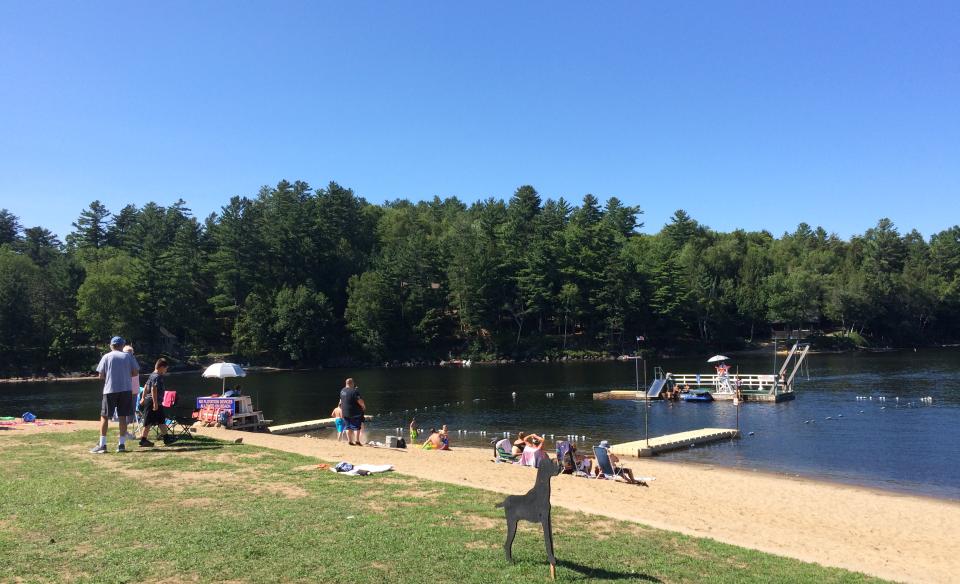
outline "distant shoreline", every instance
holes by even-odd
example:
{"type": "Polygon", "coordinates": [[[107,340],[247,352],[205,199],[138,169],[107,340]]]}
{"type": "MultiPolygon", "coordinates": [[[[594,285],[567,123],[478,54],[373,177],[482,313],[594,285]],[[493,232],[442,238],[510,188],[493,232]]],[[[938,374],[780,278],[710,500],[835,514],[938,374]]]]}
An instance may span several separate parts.
{"type": "MultiPolygon", "coordinates": [[[[398,361],[378,364],[367,363],[347,365],[304,367],[247,366],[243,368],[249,372],[274,372],[315,371],[325,369],[344,369],[353,368],[376,369],[411,368],[460,368],[453,365],[444,366],[437,362],[398,361]]],[[[557,359],[543,358],[534,358],[518,360],[508,358],[488,360],[472,360],[472,366],[489,366],[531,364],[554,364],[621,361],[625,355],[603,355],[605,356],[575,357],[557,359]]],[[[0,385],[7,384],[57,382],[89,381],[99,379],[95,374],[34,377],[0,377],[0,385]]],[[[835,355],[864,353],[868,354],[900,352],[915,350],[908,347],[865,347],[850,349],[821,349],[808,351],[810,355],[835,355]]],[[[738,356],[752,356],[770,354],[770,346],[728,351],[734,361],[738,356]]],[[[666,354],[656,356],[655,359],[666,361],[692,357],[688,354],[666,354]]],[[[925,350],[936,349],[953,349],[960,348],[960,344],[943,344],[921,348],[925,350]]],[[[169,375],[191,374],[201,372],[202,366],[194,369],[171,371],[169,375]]],[[[778,350],[777,355],[787,355],[789,350],[778,350]]],[[[651,361],[655,357],[648,357],[646,361],[651,361]]]]}
{"type": "MultiPolygon", "coordinates": [[[[6,378],[0,377],[0,384],[44,383],[51,382],[64,382],[95,381],[100,380],[96,374],[55,376],[21,378],[17,377],[11,378],[6,378]]],[[[269,373],[273,372],[292,371],[297,370],[292,368],[286,368],[262,366],[252,366],[243,368],[249,372],[265,372],[269,373]]],[[[200,368],[185,370],[171,371],[166,375],[177,375],[194,374],[202,372],[200,368]]]]}

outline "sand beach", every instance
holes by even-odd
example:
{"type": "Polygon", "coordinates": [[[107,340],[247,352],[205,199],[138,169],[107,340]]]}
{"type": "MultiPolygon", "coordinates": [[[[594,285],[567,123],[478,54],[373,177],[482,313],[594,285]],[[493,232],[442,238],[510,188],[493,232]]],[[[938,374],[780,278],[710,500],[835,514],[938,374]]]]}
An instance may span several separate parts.
{"type": "MultiPolygon", "coordinates": [[[[657,477],[649,488],[612,481],[600,481],[561,475],[554,480],[552,504],[590,514],[635,522],[829,566],[840,567],[898,581],[940,583],[955,582],[960,563],[960,502],[907,495],[873,489],[739,470],[645,459],[627,460],[637,476],[657,477]]],[[[308,456],[321,460],[394,465],[396,472],[416,477],[504,493],[522,493],[531,486],[535,475],[531,468],[491,462],[491,453],[488,449],[458,448],[448,452],[351,446],[328,439],[272,435],[203,428],[201,434],[230,441],[242,437],[244,443],[308,456]]],[[[0,438],[28,433],[96,429],[97,422],[44,420],[42,425],[27,424],[2,427],[0,438]]],[[[361,478],[344,480],[377,480],[361,478]]]]}

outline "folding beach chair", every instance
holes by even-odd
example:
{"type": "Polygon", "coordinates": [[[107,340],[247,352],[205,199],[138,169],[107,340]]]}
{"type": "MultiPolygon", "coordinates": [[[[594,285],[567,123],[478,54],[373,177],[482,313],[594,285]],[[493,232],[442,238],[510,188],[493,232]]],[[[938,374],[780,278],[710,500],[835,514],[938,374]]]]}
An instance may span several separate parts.
{"type": "Polygon", "coordinates": [[[143,391],[143,387],[140,387],[139,391],[136,397],[133,405],[134,417],[134,424],[128,424],[128,431],[134,435],[139,437],[143,429],[143,415],[140,409],[140,400],[142,399],[143,391]]]}
{"type": "Polygon", "coordinates": [[[193,437],[189,429],[195,421],[191,415],[182,415],[177,409],[177,396],[176,391],[164,391],[161,402],[164,408],[165,420],[163,425],[154,426],[152,430],[152,435],[154,440],[163,440],[167,445],[181,439],[189,439],[193,437]],[[164,429],[165,433],[168,438],[164,439],[164,429]]]}
{"type": "Polygon", "coordinates": [[[505,438],[498,441],[494,444],[494,461],[499,463],[503,462],[516,463],[519,459],[519,455],[512,455],[512,444],[508,438],[505,438]]]}
{"type": "Polygon", "coordinates": [[[558,463],[561,468],[561,473],[566,474],[573,474],[577,469],[571,445],[568,441],[556,441],[556,455],[558,463]]]}
{"type": "Polygon", "coordinates": [[[557,441],[557,460],[559,465],[561,465],[561,473],[566,474],[576,474],[579,476],[589,475],[592,462],[588,459],[582,459],[578,464],[575,453],[576,449],[574,445],[566,441],[557,441]]]}
{"type": "Polygon", "coordinates": [[[622,471],[614,466],[609,456],[607,449],[596,445],[593,449],[596,461],[601,473],[596,477],[612,480],[619,478],[625,481],[629,481],[622,473],[622,471]]]}

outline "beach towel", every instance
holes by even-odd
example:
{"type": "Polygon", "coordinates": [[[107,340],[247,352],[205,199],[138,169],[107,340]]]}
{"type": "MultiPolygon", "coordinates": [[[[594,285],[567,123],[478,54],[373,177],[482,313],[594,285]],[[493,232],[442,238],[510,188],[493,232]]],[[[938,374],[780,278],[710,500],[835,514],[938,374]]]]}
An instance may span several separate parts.
{"type": "Polygon", "coordinates": [[[341,463],[332,468],[331,466],[330,470],[338,474],[352,476],[363,476],[371,474],[392,471],[394,466],[390,465],[382,465],[362,464],[353,466],[348,463],[341,463]],[[350,466],[349,470],[337,471],[337,467],[345,468],[350,466]]]}

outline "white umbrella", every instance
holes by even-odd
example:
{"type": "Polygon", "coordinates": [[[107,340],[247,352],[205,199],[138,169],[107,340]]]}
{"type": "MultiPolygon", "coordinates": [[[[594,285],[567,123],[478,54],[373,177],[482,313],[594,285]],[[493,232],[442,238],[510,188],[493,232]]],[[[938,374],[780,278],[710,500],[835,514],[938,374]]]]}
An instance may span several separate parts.
{"type": "Polygon", "coordinates": [[[708,363],[710,363],[729,360],[729,358],[725,356],[721,355],[715,355],[707,360],[708,363]]]}
{"type": "Polygon", "coordinates": [[[222,390],[225,389],[225,379],[229,377],[246,377],[246,372],[239,365],[232,363],[227,363],[221,362],[208,366],[201,377],[210,378],[221,378],[223,381],[222,390]]]}

